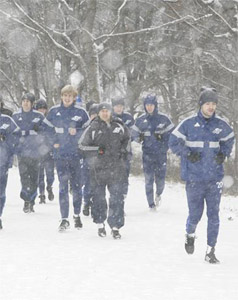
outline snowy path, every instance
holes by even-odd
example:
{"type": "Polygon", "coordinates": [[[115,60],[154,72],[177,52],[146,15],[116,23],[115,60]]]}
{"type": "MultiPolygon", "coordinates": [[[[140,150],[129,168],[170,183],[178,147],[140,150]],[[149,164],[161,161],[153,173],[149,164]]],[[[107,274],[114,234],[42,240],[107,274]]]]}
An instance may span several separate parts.
{"type": "MultiPolygon", "coordinates": [[[[145,200],[143,178],[131,177],[129,194],[126,202],[126,226],[121,230],[122,240],[113,240],[107,227],[108,236],[104,239],[98,237],[96,225],[92,223],[91,218],[82,217],[84,226],[80,232],[72,228],[66,233],[59,233],[57,229],[59,221],[59,210],[57,199],[44,205],[35,205],[36,214],[23,214],[22,209],[23,204],[19,197],[19,181],[17,169],[12,169],[9,174],[8,197],[3,217],[4,230],[0,231],[0,300],[125,300],[177,300],[181,299],[206,300],[238,300],[238,239],[237,234],[238,220],[237,216],[232,222],[228,220],[228,211],[222,208],[238,200],[231,197],[223,197],[223,201],[221,213],[221,227],[217,250],[217,257],[222,261],[220,265],[210,265],[204,262],[204,257],[206,246],[206,215],[198,226],[195,254],[189,257],[184,251],[184,225],[187,213],[184,186],[180,184],[167,184],[164,194],[162,206],[157,213],[148,212],[145,200]]],[[[59,188],[55,184],[55,191],[59,188]]]]}

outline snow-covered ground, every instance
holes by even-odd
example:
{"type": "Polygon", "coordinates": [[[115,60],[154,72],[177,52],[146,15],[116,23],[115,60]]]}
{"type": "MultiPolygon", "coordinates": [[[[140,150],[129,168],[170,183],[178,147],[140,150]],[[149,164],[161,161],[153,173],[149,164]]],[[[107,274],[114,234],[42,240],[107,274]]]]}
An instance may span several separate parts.
{"type": "MultiPolygon", "coordinates": [[[[90,217],[82,217],[84,228],[79,231],[73,227],[66,233],[59,233],[57,229],[59,224],[59,210],[57,198],[52,202],[48,201],[46,205],[36,204],[34,214],[24,214],[22,210],[23,203],[19,198],[20,185],[17,168],[9,171],[9,183],[7,191],[7,202],[3,216],[3,223],[4,229],[0,233],[0,300],[126,300],[151,300],[155,299],[168,300],[190,299],[197,300],[238,300],[238,240],[237,233],[238,219],[237,215],[238,199],[230,196],[223,197],[221,207],[221,224],[216,253],[221,265],[210,265],[204,261],[206,246],[206,217],[205,213],[197,231],[196,247],[194,255],[190,256],[185,253],[184,246],[184,228],[187,212],[185,192],[183,184],[174,184],[168,183],[164,192],[162,205],[157,213],[148,212],[144,191],[144,183],[143,178],[131,177],[129,194],[126,203],[126,226],[121,230],[122,240],[113,240],[107,227],[108,236],[104,239],[97,236],[97,229],[90,217]],[[227,220],[231,216],[233,220],[227,220]]],[[[58,187],[55,183],[55,191],[57,195],[58,187]]],[[[71,208],[71,224],[73,224],[71,208]]]]}

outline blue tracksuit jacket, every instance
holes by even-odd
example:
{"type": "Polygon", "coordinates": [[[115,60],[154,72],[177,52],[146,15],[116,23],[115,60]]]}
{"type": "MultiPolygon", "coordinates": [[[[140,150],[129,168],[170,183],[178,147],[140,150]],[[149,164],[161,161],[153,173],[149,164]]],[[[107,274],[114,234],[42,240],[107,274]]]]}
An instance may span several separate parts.
{"type": "Polygon", "coordinates": [[[54,149],[54,157],[55,159],[75,157],[79,157],[78,146],[78,141],[83,131],[87,126],[89,122],[89,118],[87,112],[81,107],[77,104],[74,104],[66,108],[62,103],[55,106],[50,109],[46,118],[44,122],[45,125],[48,125],[48,130],[52,144],[58,144],[61,146],[57,149],[54,149]],[[76,128],[78,134],[74,135],[69,135],[69,128],[76,128]]]}
{"type": "Polygon", "coordinates": [[[131,134],[132,136],[132,140],[139,142],[139,138],[141,133],[143,135],[142,148],[143,153],[151,155],[155,155],[157,156],[161,154],[166,154],[168,150],[168,144],[169,136],[174,126],[170,119],[164,114],[156,112],[151,115],[146,112],[142,115],[136,119],[135,124],[132,128],[131,134]],[[160,134],[163,138],[160,140],[156,140],[155,134],[160,134]]]}
{"type": "Polygon", "coordinates": [[[28,112],[24,112],[21,107],[17,112],[14,113],[12,117],[16,123],[19,127],[21,132],[21,137],[17,149],[17,155],[21,157],[27,157],[35,159],[38,159],[47,152],[45,148],[44,141],[45,141],[44,136],[40,134],[41,130],[42,123],[44,118],[43,114],[37,111],[32,109],[32,110],[28,112]]]}
{"type": "Polygon", "coordinates": [[[215,158],[218,152],[222,152],[225,156],[229,157],[231,152],[234,141],[234,134],[232,129],[226,121],[215,114],[209,119],[205,119],[200,110],[197,114],[182,121],[175,129],[170,136],[169,145],[172,151],[176,154],[181,157],[181,178],[186,181],[210,181],[212,180],[219,181],[223,178],[224,172],[223,165],[216,162],[215,158]],[[201,160],[194,163],[190,162],[187,158],[188,153],[192,151],[199,152],[201,153],[201,160]]]}
{"type": "Polygon", "coordinates": [[[11,117],[8,116],[0,113],[0,217],[1,217],[5,203],[6,197],[6,188],[8,176],[8,168],[11,167],[12,163],[12,157],[14,153],[14,150],[16,146],[19,141],[20,131],[18,127],[11,117]]]}
{"type": "Polygon", "coordinates": [[[135,123],[134,119],[131,114],[127,112],[123,112],[123,113],[119,115],[120,114],[113,113],[113,117],[121,119],[124,124],[129,128],[131,128],[134,124],[135,123]]]}

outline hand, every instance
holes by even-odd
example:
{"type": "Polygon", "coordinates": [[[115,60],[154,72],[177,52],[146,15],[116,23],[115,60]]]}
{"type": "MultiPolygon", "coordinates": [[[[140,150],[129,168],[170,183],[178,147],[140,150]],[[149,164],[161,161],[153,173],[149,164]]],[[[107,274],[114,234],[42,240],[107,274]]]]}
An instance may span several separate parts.
{"type": "Polygon", "coordinates": [[[220,152],[216,155],[215,159],[217,163],[217,164],[221,164],[224,163],[226,156],[221,152],[220,152]]]}
{"type": "Polygon", "coordinates": [[[187,158],[190,162],[194,163],[200,161],[201,159],[201,153],[199,152],[189,152],[187,156],[187,158]]]}
{"type": "Polygon", "coordinates": [[[139,135],[139,142],[143,142],[144,140],[144,133],[141,132],[139,135]]]}
{"type": "Polygon", "coordinates": [[[36,132],[40,131],[39,130],[39,125],[38,124],[34,124],[33,126],[33,130],[36,132]]]}
{"type": "Polygon", "coordinates": [[[105,146],[101,145],[100,145],[98,149],[98,155],[100,155],[100,156],[105,154],[105,149],[106,151],[105,146]]]}
{"type": "Polygon", "coordinates": [[[158,133],[154,133],[155,138],[159,141],[161,141],[163,139],[162,135],[158,133]]]}
{"type": "Polygon", "coordinates": [[[75,136],[77,132],[76,128],[71,128],[73,127],[69,128],[69,134],[74,136],[74,134],[75,136]]]}
{"type": "Polygon", "coordinates": [[[5,140],[6,138],[4,134],[0,133],[0,142],[6,141],[5,140]]]}
{"type": "Polygon", "coordinates": [[[56,149],[58,149],[60,146],[60,144],[55,144],[52,146],[56,149]]]}

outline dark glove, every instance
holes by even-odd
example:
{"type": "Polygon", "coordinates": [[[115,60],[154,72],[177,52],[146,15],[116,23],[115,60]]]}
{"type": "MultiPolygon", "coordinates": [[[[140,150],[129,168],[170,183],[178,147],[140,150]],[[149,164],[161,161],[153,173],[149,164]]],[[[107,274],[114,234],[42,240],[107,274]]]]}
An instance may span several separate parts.
{"type": "Polygon", "coordinates": [[[225,160],[226,156],[221,152],[220,152],[216,155],[215,159],[217,163],[218,164],[222,164],[225,160]]]}
{"type": "Polygon", "coordinates": [[[143,142],[144,140],[144,133],[140,133],[139,138],[139,142],[143,142]]]}
{"type": "Polygon", "coordinates": [[[0,133],[0,142],[6,141],[5,140],[6,138],[4,134],[0,133]]]}
{"type": "Polygon", "coordinates": [[[201,159],[201,153],[199,152],[189,152],[187,156],[187,158],[190,162],[194,163],[200,161],[201,159]]]}
{"type": "Polygon", "coordinates": [[[158,133],[154,133],[155,138],[159,141],[161,141],[163,139],[162,135],[158,133]]]}
{"type": "Polygon", "coordinates": [[[98,149],[98,155],[104,155],[105,153],[105,149],[106,151],[105,146],[101,145],[100,145],[98,149]]]}
{"type": "Polygon", "coordinates": [[[34,124],[33,126],[33,130],[36,132],[40,131],[39,130],[39,125],[38,124],[34,124]]]}

